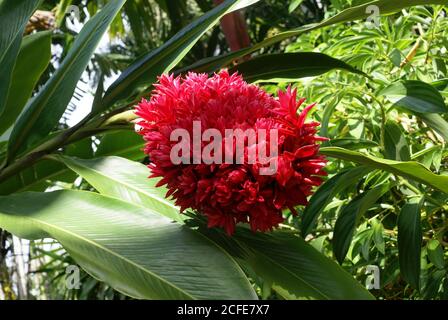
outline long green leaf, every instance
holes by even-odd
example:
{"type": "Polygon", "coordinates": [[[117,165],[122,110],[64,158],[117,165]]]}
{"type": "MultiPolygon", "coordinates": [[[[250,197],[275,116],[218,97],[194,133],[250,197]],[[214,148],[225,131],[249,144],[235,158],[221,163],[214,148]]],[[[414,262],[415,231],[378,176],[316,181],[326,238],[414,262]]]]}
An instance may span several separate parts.
{"type": "Polygon", "coordinates": [[[385,154],[386,158],[393,160],[405,161],[409,161],[411,158],[409,145],[403,132],[401,127],[395,122],[388,120],[385,125],[385,136],[384,140],[385,148],[385,154]]]}
{"type": "Polygon", "coordinates": [[[408,80],[406,81],[400,81],[393,83],[379,92],[379,95],[383,95],[393,102],[395,107],[403,108],[412,111],[420,113],[443,113],[448,112],[448,109],[445,104],[442,96],[436,88],[429,84],[415,80],[408,80]]]}
{"type": "MultiPolygon", "coordinates": [[[[334,262],[319,252],[301,238],[290,233],[282,232],[274,232],[269,234],[253,233],[247,229],[238,228],[237,232],[231,239],[223,237],[215,236],[214,240],[238,258],[240,262],[250,268],[267,283],[272,284],[272,288],[285,299],[317,299],[321,300],[332,299],[373,299],[373,296],[350,275],[334,262]]],[[[211,232],[203,231],[209,234],[211,232]]]]}
{"type": "Polygon", "coordinates": [[[337,260],[341,265],[345,258],[350,246],[356,226],[361,218],[370,207],[383,195],[390,189],[390,184],[385,183],[374,188],[356,197],[345,206],[341,212],[336,222],[334,230],[333,247],[333,251],[337,260]]]}
{"type": "Polygon", "coordinates": [[[75,260],[89,273],[96,278],[106,282],[117,290],[132,297],[144,299],[256,299],[255,293],[242,271],[232,258],[212,242],[181,225],[174,224],[168,219],[150,210],[113,198],[106,197],[95,193],[65,190],[48,193],[24,193],[0,198],[0,227],[5,229],[22,238],[33,239],[48,237],[58,240],[75,260]]]}
{"type": "Polygon", "coordinates": [[[150,172],[148,168],[143,164],[118,157],[107,157],[91,159],[82,159],[58,155],[51,158],[62,162],[85,179],[96,189],[102,194],[112,196],[146,207],[150,208],[174,220],[182,221],[178,208],[165,198],[167,190],[162,187],[155,187],[159,179],[148,179],[150,172]]]}
{"type": "Polygon", "coordinates": [[[366,3],[347,9],[332,17],[321,22],[302,26],[292,30],[282,32],[272,37],[266,39],[250,47],[216,57],[211,57],[201,60],[194,64],[177,72],[183,72],[189,70],[193,70],[203,72],[212,72],[230,64],[234,61],[240,58],[257,51],[262,48],[275,44],[289,38],[301,35],[320,28],[346,22],[368,18],[371,14],[366,9],[373,5],[378,7],[381,14],[387,14],[397,12],[408,7],[420,5],[441,5],[446,4],[446,0],[378,0],[366,3]]]}
{"type": "Polygon", "coordinates": [[[158,48],[150,52],[139,59],[126,69],[114,83],[107,90],[102,103],[103,107],[110,107],[116,102],[139,94],[153,83],[159,75],[170,71],[185,56],[204,33],[216,24],[223,15],[233,11],[258,2],[260,0],[227,0],[178,32],[175,36],[158,48]]]}
{"type": "MultiPolygon", "coordinates": [[[[319,299],[330,298],[366,298],[370,297],[352,278],[336,265],[313,249],[301,239],[294,237],[283,243],[278,243],[278,238],[259,234],[248,237],[241,237],[247,232],[241,228],[233,238],[225,236],[216,238],[217,231],[207,229],[202,233],[222,246],[237,258],[241,256],[241,252],[234,252],[238,248],[242,248],[243,256],[250,252],[248,259],[238,260],[243,265],[248,261],[253,269],[262,277],[267,277],[268,282],[272,280],[276,288],[285,294],[286,290],[292,290],[288,298],[297,297],[310,297],[319,299]],[[268,258],[264,258],[263,252],[253,248],[258,237],[268,246],[272,246],[272,250],[268,250],[268,258]],[[274,250],[283,250],[284,258],[288,257],[289,262],[281,260],[282,256],[279,251],[277,256],[274,250]],[[338,288],[352,288],[345,289],[341,292],[336,292],[338,288]],[[314,274],[310,274],[310,270],[314,270],[314,274]],[[332,280],[326,278],[331,276],[332,280]],[[278,271],[273,273],[273,269],[278,271]]],[[[181,222],[178,211],[174,212],[172,207],[164,197],[164,188],[153,188],[155,179],[147,179],[148,169],[143,165],[125,159],[114,157],[108,157],[100,159],[84,160],[58,156],[58,160],[62,161],[92,184],[99,191],[126,201],[153,208],[160,208],[159,213],[181,222]]]]}
{"type": "Polygon", "coordinates": [[[11,127],[23,109],[27,101],[30,97],[40,77],[47,67],[51,58],[51,31],[43,31],[27,36],[23,38],[19,54],[13,71],[11,84],[8,95],[7,101],[5,105],[4,112],[0,117],[0,135],[11,127]]]}
{"type": "Polygon", "coordinates": [[[418,198],[413,198],[408,203],[403,206],[398,218],[397,227],[398,225],[398,243],[400,270],[402,275],[405,280],[415,288],[420,288],[420,259],[422,240],[421,218],[420,214],[422,203],[422,199],[418,198]]]}
{"type": "Polygon", "coordinates": [[[243,75],[246,81],[251,82],[261,82],[265,81],[270,82],[293,81],[299,78],[317,76],[335,69],[344,70],[363,75],[365,74],[342,61],[321,53],[309,52],[301,52],[299,53],[286,53],[263,55],[239,64],[229,71],[233,72],[237,71],[243,75]]]}
{"type": "Polygon", "coordinates": [[[448,176],[439,175],[435,174],[418,162],[410,161],[405,162],[383,159],[369,155],[366,155],[355,151],[334,147],[321,147],[321,153],[328,156],[361,164],[377,169],[379,169],[417,181],[442,191],[448,194],[448,176]]]}
{"type": "Polygon", "coordinates": [[[352,168],[338,174],[328,180],[321,186],[317,190],[311,198],[302,215],[302,221],[301,228],[302,236],[304,237],[310,233],[314,227],[319,216],[336,195],[359,181],[359,179],[371,171],[371,169],[367,167],[359,167],[357,168],[352,168]]]}
{"type": "Polygon", "coordinates": [[[448,143],[448,123],[441,115],[437,114],[430,114],[414,113],[417,117],[421,118],[424,123],[443,137],[444,141],[448,143]]]}
{"type": "Polygon", "coordinates": [[[101,157],[106,156],[113,155],[133,160],[140,160],[144,158],[145,154],[143,153],[144,141],[141,136],[137,134],[132,130],[128,130],[126,131],[121,131],[117,132],[109,133],[103,136],[95,154],[96,157],[101,157]]]}
{"type": "Polygon", "coordinates": [[[4,1],[0,2],[0,87],[0,116],[4,113],[13,71],[16,60],[18,54],[23,33],[27,22],[32,14],[36,9],[41,1],[39,0],[15,0],[13,1],[4,1]]]}
{"type": "MultiPolygon", "coordinates": [[[[76,179],[77,175],[61,163],[53,160],[42,160],[0,183],[0,195],[6,195],[19,192],[30,191],[45,191],[47,187],[54,185],[55,182],[64,182],[71,183],[76,179]]],[[[65,148],[64,153],[65,155],[86,158],[91,158],[93,155],[92,144],[90,138],[72,144],[65,148]]]]}
{"type": "Polygon", "coordinates": [[[34,146],[47,136],[49,132],[53,129],[63,114],[71,98],[77,84],[89,61],[96,47],[113,19],[126,0],[111,0],[100,12],[87,22],[76,39],[71,49],[60,67],[46,84],[42,90],[29,102],[24,113],[17,122],[12,133],[8,150],[10,159],[29,148],[34,146]]]}

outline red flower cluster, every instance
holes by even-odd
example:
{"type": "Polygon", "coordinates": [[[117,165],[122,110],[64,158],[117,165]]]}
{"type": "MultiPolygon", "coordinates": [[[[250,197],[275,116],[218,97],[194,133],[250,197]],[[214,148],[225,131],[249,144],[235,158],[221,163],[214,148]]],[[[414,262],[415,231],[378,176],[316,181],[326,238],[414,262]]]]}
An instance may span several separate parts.
{"type": "MultiPolygon", "coordinates": [[[[206,74],[189,73],[185,78],[169,76],[161,76],[150,101],[144,100],[137,106],[136,113],[141,118],[139,131],[146,141],[145,153],[150,157],[151,177],[161,177],[159,185],[167,185],[168,189],[167,197],[172,196],[183,211],[188,208],[192,208],[207,216],[209,227],[221,226],[229,235],[234,232],[236,223],[249,222],[252,230],[269,231],[283,221],[282,210],[287,208],[296,215],[295,207],[299,205],[307,205],[307,196],[311,195],[314,186],[319,186],[322,182],[321,176],[327,175],[323,169],[326,164],[325,158],[318,154],[319,148],[317,142],[327,140],[316,135],[318,122],[305,123],[306,115],[315,104],[305,107],[298,115],[297,110],[303,103],[305,99],[296,100],[296,89],[278,93],[278,99],[271,96],[257,86],[248,84],[238,75],[223,71],[209,78],[206,74]],[[259,168],[265,165],[260,163],[248,164],[173,164],[170,158],[171,149],[177,142],[170,141],[170,134],[174,129],[183,128],[192,133],[194,121],[200,121],[202,130],[213,128],[218,130],[224,135],[225,129],[278,129],[278,143],[277,172],[272,175],[259,175],[259,168]]],[[[245,155],[248,148],[255,147],[245,145],[245,155]]]]}

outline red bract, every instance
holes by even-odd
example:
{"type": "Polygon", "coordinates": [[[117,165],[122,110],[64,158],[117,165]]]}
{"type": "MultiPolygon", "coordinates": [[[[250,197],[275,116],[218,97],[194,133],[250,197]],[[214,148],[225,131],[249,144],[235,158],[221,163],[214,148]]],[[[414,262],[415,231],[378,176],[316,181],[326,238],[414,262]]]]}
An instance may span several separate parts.
{"type": "MultiPolygon", "coordinates": [[[[184,78],[169,76],[161,76],[150,100],[142,100],[135,113],[141,118],[139,133],[143,135],[146,142],[145,153],[149,154],[152,177],[161,177],[159,185],[167,185],[168,189],[167,197],[172,196],[182,211],[188,208],[194,209],[207,216],[209,228],[217,226],[224,228],[229,235],[234,232],[236,223],[242,222],[250,224],[252,230],[269,231],[283,221],[282,210],[287,208],[296,215],[295,207],[299,205],[307,205],[307,197],[312,194],[313,187],[318,186],[323,182],[320,176],[327,175],[323,169],[326,163],[324,157],[318,154],[319,148],[318,142],[326,139],[316,135],[318,122],[305,123],[306,115],[314,105],[307,106],[298,114],[298,110],[305,100],[296,100],[296,89],[278,93],[278,99],[273,97],[255,85],[247,84],[240,75],[223,71],[209,78],[208,75],[191,73],[184,78]],[[171,148],[178,143],[169,139],[173,129],[185,128],[192,135],[193,121],[200,121],[202,131],[211,128],[219,130],[224,137],[224,129],[274,129],[278,129],[278,143],[277,172],[272,175],[260,175],[259,170],[263,165],[257,162],[253,164],[181,164],[175,165],[170,159],[171,148]]],[[[245,145],[245,152],[256,145],[245,145]]]]}

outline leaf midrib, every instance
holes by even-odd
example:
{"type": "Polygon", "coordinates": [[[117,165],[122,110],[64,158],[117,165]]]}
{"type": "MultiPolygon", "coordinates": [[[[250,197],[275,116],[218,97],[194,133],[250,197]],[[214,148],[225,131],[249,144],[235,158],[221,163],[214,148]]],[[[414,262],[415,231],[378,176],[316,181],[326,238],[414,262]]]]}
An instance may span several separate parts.
{"type": "MultiPolygon", "coordinates": [[[[129,184],[117,179],[116,178],[112,176],[108,176],[93,167],[92,168],[84,166],[80,166],[79,164],[75,164],[75,166],[78,165],[88,171],[90,170],[98,174],[104,178],[111,180],[115,182],[120,185],[120,184],[125,186],[130,189],[135,191],[138,193],[148,197],[154,200],[162,203],[177,211],[178,211],[178,208],[169,202],[164,199],[158,198],[144,191],[140,191],[140,189],[136,188],[129,184]]],[[[123,201],[129,202],[128,201],[120,199],[123,201]]],[[[71,159],[68,160],[71,161],[71,159]]]]}
{"type": "MultiPolygon", "coordinates": [[[[249,245],[252,249],[257,251],[258,254],[264,257],[265,257],[265,259],[270,261],[274,264],[278,266],[297,279],[308,286],[313,289],[320,294],[329,301],[330,299],[331,298],[317,288],[310,284],[298,275],[294,273],[284,266],[276,261],[272,259],[261,251],[256,249],[253,249],[253,247],[249,245]]],[[[241,244],[241,240],[235,240],[238,242],[241,244]]]]}
{"type": "MultiPolygon", "coordinates": [[[[29,219],[39,224],[39,223],[50,228],[50,230],[54,229],[66,234],[74,237],[84,241],[101,250],[117,258],[122,260],[127,263],[141,270],[145,273],[165,283],[169,286],[175,289],[194,300],[197,300],[194,296],[184,290],[169,282],[165,279],[161,277],[140,265],[132,261],[94,241],[85,237],[63,228],[29,216],[25,216],[26,219],[29,219]]],[[[17,217],[17,215],[13,213],[8,213],[2,210],[2,211],[8,215],[17,217]]],[[[47,231],[48,234],[53,237],[52,233],[47,231]]],[[[111,198],[116,201],[116,198],[111,198]]],[[[85,191],[78,191],[83,193],[85,191]]],[[[108,197],[103,195],[102,195],[104,197],[108,197]]]]}

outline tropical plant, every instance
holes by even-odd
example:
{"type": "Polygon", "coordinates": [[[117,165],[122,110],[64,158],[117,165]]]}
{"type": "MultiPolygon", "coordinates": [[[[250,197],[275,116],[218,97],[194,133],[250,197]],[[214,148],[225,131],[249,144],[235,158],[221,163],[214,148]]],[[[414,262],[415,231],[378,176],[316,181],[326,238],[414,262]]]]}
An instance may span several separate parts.
{"type": "Polygon", "coordinates": [[[291,1],[289,7],[277,1],[249,0],[227,0],[216,6],[210,1],[179,1],[183,5],[173,6],[171,1],[76,1],[0,0],[0,196],[0,281],[5,297],[14,298],[8,280],[5,259],[13,236],[34,241],[29,255],[41,261],[33,272],[51,278],[55,289],[49,297],[123,299],[127,297],[143,299],[301,299],[448,298],[448,226],[446,218],[448,208],[447,115],[447,0],[291,1]],[[311,116],[322,124],[319,135],[330,138],[319,151],[329,159],[327,179],[304,206],[298,207],[298,218],[286,211],[287,220],[274,232],[255,233],[239,225],[231,238],[220,229],[208,228],[204,217],[191,210],[182,215],[155,178],[147,179],[149,160],[142,151],[144,140],[134,132],[134,106],[144,97],[148,97],[158,76],[165,73],[181,74],[191,71],[212,73],[224,68],[242,74],[245,79],[272,93],[291,84],[308,100],[319,103],[311,116]],[[230,52],[218,28],[213,29],[224,15],[244,8],[253,45],[230,52]],[[74,126],[68,126],[63,119],[87,69],[96,88],[90,112],[74,126]],[[35,10],[56,8],[56,30],[35,31],[24,36],[25,29],[35,10]],[[85,22],[77,35],[63,26],[65,12],[69,5],[86,6],[85,22]],[[75,263],[82,267],[83,292],[66,293],[64,286],[65,267],[75,263]],[[364,288],[366,266],[377,265],[381,271],[380,289],[370,292],[364,288]],[[95,50],[108,29],[110,38],[120,39],[104,53],[95,50]],[[50,238],[57,242],[53,249],[39,241],[50,238]],[[368,10],[374,6],[380,11],[381,19],[368,10]],[[55,54],[54,46],[62,46],[62,53],[55,54]],[[280,10],[294,17],[285,20],[280,10]]]}

